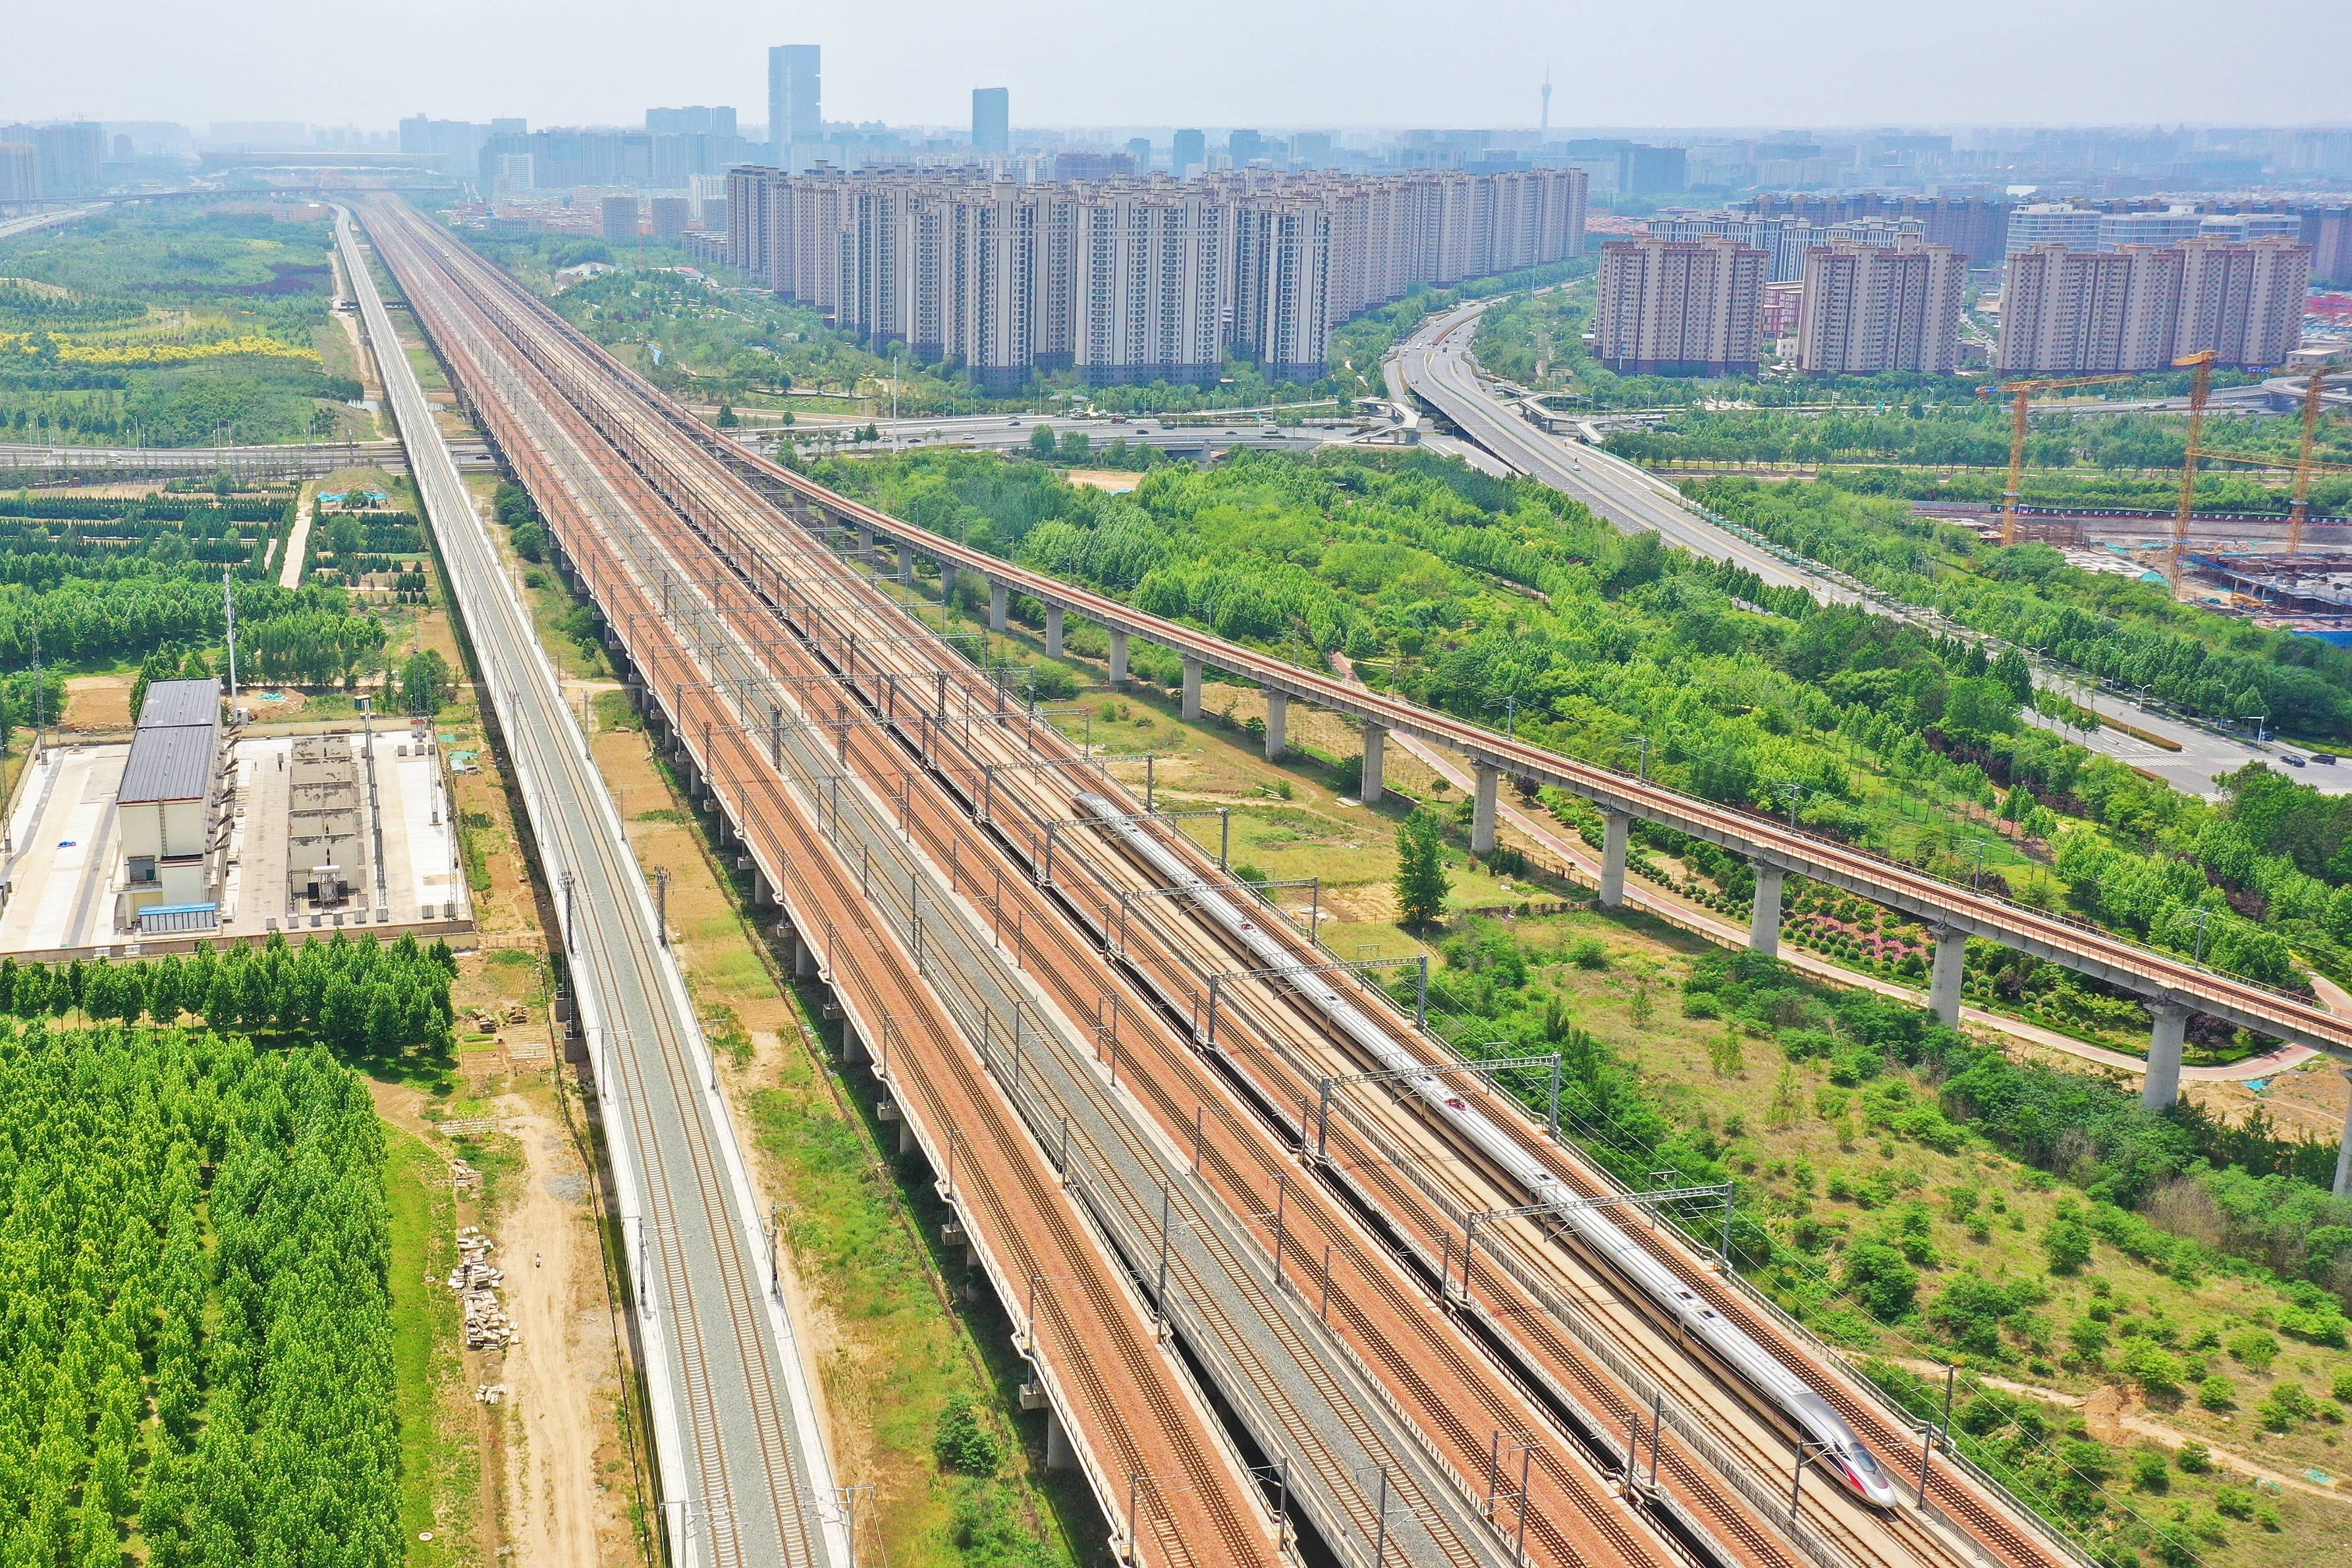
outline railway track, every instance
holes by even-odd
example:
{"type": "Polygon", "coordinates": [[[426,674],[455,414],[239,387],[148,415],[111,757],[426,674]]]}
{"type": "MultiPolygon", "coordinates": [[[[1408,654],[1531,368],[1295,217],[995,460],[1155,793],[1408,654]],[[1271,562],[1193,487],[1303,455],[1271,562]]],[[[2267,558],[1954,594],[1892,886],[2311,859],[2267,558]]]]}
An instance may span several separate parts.
{"type": "MultiPolygon", "coordinates": [[[[1658,1552],[1654,1543],[1638,1541],[1639,1532],[1629,1529],[1621,1511],[1595,1504],[1601,1490],[1587,1485],[1578,1511],[1585,1514],[1603,1539],[1614,1536],[1629,1554],[1627,1561],[1653,1560],[1658,1552]]],[[[1252,1344],[1252,1336],[1240,1331],[1240,1324],[1220,1324],[1220,1337],[1226,1347],[1252,1344]]],[[[1563,1553],[1571,1550],[1571,1542],[1547,1521],[1534,1529],[1538,1540],[1553,1536],[1563,1553]]],[[[1416,1391],[1416,1397],[1426,1406],[1434,1406],[1443,1396],[1424,1382],[1416,1391]]],[[[1411,1382],[1414,1375],[1411,1367],[1391,1360],[1389,1370],[1402,1380],[1411,1382]]],[[[1079,947],[1071,949],[1070,956],[1083,967],[1092,966],[1091,955],[1079,947]]],[[[1405,1492],[1410,1481],[1402,1466],[1397,1467],[1393,1479],[1399,1492],[1405,1492]]],[[[1351,1413],[1352,1401],[1345,1397],[1327,1405],[1327,1408],[1351,1413]]],[[[1444,1552],[1448,1560],[1461,1560],[1463,1544],[1457,1540],[1444,1552]]],[[[844,732],[843,751],[845,758],[853,748],[853,743],[866,738],[844,732]]],[[[1417,1304],[1398,1300],[1391,1304],[1405,1308],[1413,1318],[1423,1315],[1417,1304]]],[[[1385,1347],[1390,1336],[1384,1333],[1368,1332],[1366,1338],[1385,1347]]],[[[1470,1435],[1457,1424],[1452,1435],[1464,1448],[1470,1435]]],[[[1315,1432],[1320,1429],[1302,1420],[1294,1422],[1294,1431],[1315,1432]]],[[[960,813],[949,812],[944,821],[961,826],[969,821],[960,813]]],[[[1230,1256],[1223,1261],[1229,1274],[1236,1269],[1240,1260],[1230,1256]]],[[[1366,1520],[1364,1533],[1372,1536],[1379,1527],[1377,1520],[1366,1520]]],[[[1130,1138],[1127,1142],[1129,1155],[1139,1155],[1144,1149],[1130,1138]]],[[[1400,1520],[1394,1529],[1402,1539],[1409,1533],[1404,1521],[1400,1520]]],[[[1194,1228],[1202,1233],[1213,1234],[1208,1226],[1196,1222],[1194,1228]]],[[[949,841],[948,855],[952,865],[955,841],[949,841]]],[[[1339,1425],[1347,1427],[1353,1419],[1352,1415],[1344,1416],[1339,1425]]],[[[666,677],[657,672],[652,677],[657,685],[666,677]]],[[[878,765],[886,774],[889,769],[887,758],[878,765]]],[[[665,606],[666,612],[675,613],[675,601],[665,606]]],[[[1335,1391],[1338,1385],[1327,1385],[1326,1393],[1335,1391]]],[[[1045,923],[1041,923],[1041,929],[1051,928],[1045,923]]],[[[1201,1292],[1202,1299],[1207,1299],[1209,1292],[1201,1292]]],[[[1359,1432],[1362,1430],[1360,1421],[1356,1423],[1359,1432]]],[[[1294,1336],[1297,1331],[1286,1330],[1294,1336]]]]}
{"type": "MultiPolygon", "coordinates": [[[[784,622],[804,653],[834,652],[830,659],[769,672],[776,677],[805,682],[830,677],[839,695],[831,722],[838,739],[838,763],[864,768],[868,779],[896,770],[906,779],[919,767],[963,795],[963,811],[942,814],[929,794],[917,812],[914,793],[902,783],[901,811],[911,837],[919,827],[924,852],[947,866],[950,899],[963,898],[959,857],[971,841],[969,828],[982,825],[1024,873],[1014,889],[1053,893],[1064,908],[1040,910],[1034,899],[1017,898],[1016,948],[1054,947],[1041,975],[1056,991],[1055,1004],[1067,1017],[1082,1016],[1087,999],[1082,977],[1102,957],[1094,944],[1108,942],[1108,907],[1103,904],[1100,928],[1082,947],[1072,947],[1072,888],[1033,889],[1029,879],[1042,870],[1041,848],[1053,841],[1055,769],[1028,768],[1023,758],[1063,745],[1060,737],[1033,722],[1011,724],[984,707],[991,695],[1001,709],[1003,694],[982,694],[982,747],[971,745],[971,670],[941,643],[900,632],[895,644],[880,637],[888,657],[876,656],[877,634],[859,636],[844,624],[851,616],[881,627],[903,622],[905,613],[868,584],[860,591],[836,560],[774,527],[766,508],[718,486],[682,486],[669,469],[686,463],[675,451],[677,437],[639,414],[631,461],[639,477],[691,524],[710,554],[697,566],[678,559],[679,574],[709,601],[708,613],[714,622],[784,622]],[[941,734],[952,730],[944,694],[951,678],[965,697],[963,754],[960,761],[939,755],[941,734]],[[917,721],[897,713],[901,690],[937,681],[940,697],[937,710],[917,721]],[[666,457],[650,450],[665,440],[674,448],[666,457]],[[1033,946],[1028,921],[1039,921],[1033,946]]],[[[1286,1162],[1266,1162],[1264,1117],[1248,1127],[1211,1085],[1184,1082],[1184,1073],[1199,1070],[1199,1058],[1162,1030],[1155,1036],[1145,1015],[1124,998],[1111,1023],[1137,1031],[1130,1039],[1149,1041],[1154,1077],[1139,1081],[1136,1056],[1127,1057],[1126,1094],[1147,1098],[1164,1138],[1181,1116],[1186,1092],[1197,1116],[1215,1098],[1218,1110],[1217,1143],[1207,1155],[1208,1173],[1236,1212],[1247,1217],[1269,1171],[1279,1171],[1278,1182],[1295,1179],[1286,1162]]],[[[1370,1312],[1343,1301],[1340,1313],[1364,1344],[1378,1343],[1379,1371],[1415,1407],[1429,1413],[1444,1446],[1455,1452],[1475,1446],[1475,1436],[1445,1404],[1445,1394],[1424,1375],[1420,1354],[1381,1331],[1396,1322],[1427,1318],[1427,1306],[1400,1288],[1395,1271],[1342,1224],[1298,1213],[1282,1238],[1282,1257],[1294,1280],[1316,1264],[1312,1240],[1328,1222],[1334,1248],[1344,1231],[1356,1276],[1373,1282],[1374,1309],[1370,1312]]],[[[1714,1490],[1714,1481],[1676,1448],[1664,1456],[1669,1487],[1736,1544],[1718,1551],[1759,1563],[1790,1560],[1749,1511],[1714,1490]]],[[[1549,1450],[1543,1450],[1547,1479],[1602,1538],[1629,1554],[1656,1551],[1625,1532],[1620,1506],[1605,1501],[1549,1450]]],[[[1539,1360],[1614,1415],[1626,1410],[1624,1393],[1596,1375],[1555,1333],[1539,1360]]],[[[1949,1542],[1914,1533],[1907,1542],[1908,1560],[1897,1550],[1911,1524],[1898,1521],[1882,1540],[1858,1539],[1850,1529],[1842,1532],[1861,1561],[1936,1561],[1948,1553],[1949,1542]]],[[[1393,1223],[1402,1213],[1425,1240],[1435,1239],[1444,1215],[1423,1198],[1416,1206],[1406,1186],[1389,1176],[1380,1195],[1382,1211],[1393,1223]]],[[[1541,1549],[1572,1554],[1578,1544],[1522,1495],[1518,1511],[1538,1516],[1529,1529],[1541,1549]]],[[[1314,1081],[1314,1066],[1291,1061],[1280,1084],[1257,1086],[1260,1102],[1269,1103],[1314,1081]]],[[[979,928],[1002,927],[1005,888],[998,868],[984,914],[976,904],[967,912],[979,928]]],[[[1197,980],[1202,972],[1200,950],[1171,943],[1171,965],[1197,980]]],[[[1096,1110],[1116,1127],[1118,1089],[1106,1082],[1092,1097],[1096,1110]]],[[[2015,1552],[2001,1554],[2012,1563],[2039,1563],[2031,1541],[2020,1533],[2015,1552]]],[[[1277,987],[1251,1001],[1280,1017],[1285,998],[1277,987]]],[[[1992,1511],[1981,1510],[1981,1533],[1997,1538],[2007,1522],[1992,1511]]],[[[1504,1314],[1521,1323],[1539,1321],[1540,1313],[1517,1301],[1504,1314]]],[[[755,718],[738,710],[728,722],[745,734],[757,729],[755,718]]],[[[1132,1189],[1125,1197],[1130,1230],[1139,1222],[1132,1189]]],[[[666,619],[677,614],[676,602],[666,592],[660,613],[666,619]]],[[[1082,857],[1065,850],[1064,870],[1074,873],[1082,857]]],[[[757,664],[772,650],[758,647],[741,650],[757,664]]],[[[1134,1157],[1149,1150],[1129,1135],[1127,1154],[1134,1157]]],[[[1302,1142],[1307,1122],[1303,1113],[1289,1129],[1302,1142]]],[[[749,688],[757,679],[739,667],[736,681],[749,688]]],[[[798,520],[822,532],[824,521],[803,516],[798,520]]],[[[1119,1058],[1114,1044],[1110,1076],[1116,1078],[1119,1058]]],[[[1448,1364],[1453,1375],[1464,1375],[1458,1358],[1448,1364]]],[[[649,597],[635,612],[655,614],[649,597]]],[[[1164,994],[1158,999],[1181,1006],[1181,998],[1164,994]]],[[[1848,1398],[1849,1419],[1863,1406],[1848,1398]]],[[[1095,991],[1098,1015],[1108,994],[1095,991]]],[[[1357,1169],[1371,1169],[1378,1162],[1358,1161],[1357,1169]]],[[[1220,1333],[1233,1333],[1233,1324],[1213,1324],[1220,1333]]],[[[1021,1088],[1016,1059],[1013,1090],[1021,1088]]],[[[713,673],[698,664],[698,677],[713,673]]],[[[1223,1260],[1229,1270],[1241,1260],[1223,1260]]]]}
{"type": "Polygon", "coordinates": [[[750,1260],[758,1233],[720,1111],[697,1091],[698,1063],[709,1061],[690,1002],[652,935],[652,912],[580,736],[454,468],[344,216],[338,225],[368,329],[379,344],[391,400],[489,690],[490,706],[511,758],[533,839],[566,887],[563,924],[574,993],[602,1047],[599,1088],[616,1134],[612,1152],[639,1301],[648,1384],[663,1418],[662,1516],[677,1562],[727,1567],[849,1568],[814,1408],[780,1305],[771,1304],[750,1260]]]}
{"type": "MultiPolygon", "coordinates": [[[[679,724],[704,740],[696,757],[706,777],[740,793],[739,819],[762,841],[763,861],[812,936],[822,918],[830,977],[869,1038],[895,1044],[904,1107],[924,1116],[931,1159],[952,1172],[960,1149],[968,1165],[961,1196],[1001,1252],[999,1291],[1017,1304],[1023,1278],[1065,1281],[1076,1300],[1049,1299],[1025,1329],[1034,1354],[1041,1336],[1055,1347],[1041,1359],[1041,1376],[1080,1384],[1073,1423],[1086,1449],[1107,1456],[1116,1470],[1097,1478],[1097,1492],[1135,1551],[1132,1513],[1142,1504],[1154,1560],[1176,1563],[1265,1561],[1276,1550],[1240,1477],[1133,1302],[1109,1283],[1117,1274],[1087,1242],[1066,1197],[1034,1158],[1034,1145],[974,1073],[959,1031],[920,975],[922,961],[868,915],[870,894],[840,862],[841,808],[798,799],[720,705],[694,651],[678,639],[644,637],[630,649],[647,682],[680,694],[679,724]],[[909,1072],[918,1051],[929,1071],[909,1072]]],[[[601,559],[604,599],[615,620],[645,632],[671,625],[654,584],[634,573],[631,554],[657,560],[660,542],[642,533],[599,559],[596,528],[655,505],[650,495],[583,495],[613,485],[612,476],[577,464],[562,473],[541,458],[539,443],[558,444],[552,417],[529,432],[508,412],[487,410],[560,532],[583,559],[601,559]]],[[[463,333],[453,318],[435,324],[446,357],[463,333]]],[[[485,370],[468,363],[457,379],[488,381],[485,370]]],[[[380,232],[392,233],[397,216],[379,214],[380,232]]],[[[406,270],[423,271],[424,258],[411,254],[406,270]]],[[[522,387],[500,389],[520,404],[522,387]]]]}

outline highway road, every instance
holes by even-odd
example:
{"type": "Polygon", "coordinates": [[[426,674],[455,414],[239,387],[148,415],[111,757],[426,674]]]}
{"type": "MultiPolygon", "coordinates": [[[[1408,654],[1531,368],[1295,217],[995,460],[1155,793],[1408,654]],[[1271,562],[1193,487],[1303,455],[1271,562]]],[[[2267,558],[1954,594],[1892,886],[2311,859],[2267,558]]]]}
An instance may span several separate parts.
{"type": "MultiPolygon", "coordinates": [[[[1824,602],[1849,603],[1949,636],[1985,642],[1979,634],[1928,610],[1895,602],[1831,570],[1795,560],[1750,538],[1717,526],[1693,510],[1671,484],[1597,447],[1549,434],[1510,411],[1484,387],[1469,348],[1475,324],[1489,301],[1479,301],[1433,319],[1400,347],[1391,362],[1393,382],[1424,398],[1479,444],[1522,474],[1575,498],[1626,532],[1650,531],[1709,559],[1728,559],[1755,571],[1768,584],[1801,587],[1824,602]]],[[[2124,722],[2158,743],[2111,727],[2088,734],[2067,730],[2068,737],[2193,793],[2213,796],[2220,777],[2257,759],[2284,769],[2284,747],[2223,734],[2092,685],[2071,672],[2052,667],[2027,651],[2040,679],[2092,711],[2124,722]]],[[[2328,793],[2352,793],[2352,779],[2305,771],[2296,776],[2328,793]]],[[[2029,721],[2057,727],[2035,714],[2029,721]]]]}
{"type": "Polygon", "coordinates": [[[815,1381],[781,1302],[758,1210],[695,1008],[665,941],[621,821],[481,518],[477,514],[383,302],[347,214],[338,210],[339,238],[441,557],[475,652],[556,904],[572,991],[587,1031],[638,1309],[635,1326],[654,1416],[664,1525],[675,1561],[697,1568],[852,1568],[814,1395],[815,1381]]]}
{"type": "Polygon", "coordinates": [[[102,204],[29,214],[0,220],[0,242],[68,223],[100,210],[102,204]]]}

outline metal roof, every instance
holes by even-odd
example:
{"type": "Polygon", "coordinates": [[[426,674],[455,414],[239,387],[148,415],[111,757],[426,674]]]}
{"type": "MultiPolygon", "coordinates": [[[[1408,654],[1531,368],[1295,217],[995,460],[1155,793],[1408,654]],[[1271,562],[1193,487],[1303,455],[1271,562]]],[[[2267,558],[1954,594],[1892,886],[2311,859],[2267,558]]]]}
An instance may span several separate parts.
{"type": "Polygon", "coordinates": [[[119,806],[205,799],[215,758],[217,727],[208,724],[142,725],[134,735],[117,797],[119,806]]]}
{"type": "Polygon", "coordinates": [[[217,677],[152,681],[145,691],[137,723],[142,731],[152,727],[211,726],[219,722],[221,685],[217,677]]]}

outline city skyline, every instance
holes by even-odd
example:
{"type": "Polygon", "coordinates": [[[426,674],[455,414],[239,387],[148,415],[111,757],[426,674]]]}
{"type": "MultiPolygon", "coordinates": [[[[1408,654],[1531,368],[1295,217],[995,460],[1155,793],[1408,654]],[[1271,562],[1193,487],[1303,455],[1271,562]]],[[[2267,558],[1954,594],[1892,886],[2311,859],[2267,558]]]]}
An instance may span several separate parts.
{"type": "Polygon", "coordinates": [[[1488,0],[1440,32],[1402,0],[1306,0],[1277,10],[1206,0],[1185,30],[1154,33],[1149,73],[1135,71],[1129,39],[1097,28],[1076,36],[1035,0],[1005,0],[982,25],[931,0],[872,10],[820,3],[754,33],[711,0],[678,0],[649,36],[635,9],[599,0],[571,8],[562,31],[514,0],[394,5],[371,37],[378,67],[362,74],[334,68],[334,38],[286,0],[236,0],[197,15],[140,0],[23,15],[0,70],[0,120],[282,120],[385,128],[405,114],[472,119],[517,114],[539,124],[622,124],[657,102],[733,103],[747,122],[765,116],[769,46],[809,42],[825,50],[825,106],[831,120],[935,127],[961,122],[975,86],[1008,87],[1016,127],[1316,125],[1347,129],[1535,127],[1549,59],[1551,128],[1726,130],[1782,125],[1823,130],[1887,126],[2327,125],[2352,122],[2352,91],[2322,96],[2279,87],[2281,50],[2309,60],[2352,56],[2352,11],[2317,0],[2277,0],[2255,6],[2263,25],[2209,29],[2210,9],[2179,0],[2099,0],[2062,9],[2003,0],[1960,14],[1887,13],[1853,0],[1806,0],[1767,15],[1702,0],[1666,0],[1633,16],[1597,5],[1488,0]],[[57,68],[104,53],[104,72],[57,68]],[[1233,50],[1234,29],[1247,30],[1253,47],[1233,50]]]}

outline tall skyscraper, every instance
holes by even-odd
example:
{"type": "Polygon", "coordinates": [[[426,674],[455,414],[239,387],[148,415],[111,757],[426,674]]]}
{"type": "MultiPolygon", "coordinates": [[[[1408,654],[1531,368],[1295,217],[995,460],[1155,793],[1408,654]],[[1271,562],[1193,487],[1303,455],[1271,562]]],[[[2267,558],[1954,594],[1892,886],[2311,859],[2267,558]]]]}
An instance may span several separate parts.
{"type": "Polygon", "coordinates": [[[1538,138],[1539,143],[1549,138],[1549,106],[1552,91],[1547,63],[1546,74],[1540,89],[1538,138]]]}
{"type": "Polygon", "coordinates": [[[1205,162],[1205,135],[1199,129],[1179,129],[1174,132],[1171,153],[1171,168],[1176,177],[1181,179],[1201,172],[1205,162]]]}
{"type": "Polygon", "coordinates": [[[974,151],[980,154],[1003,153],[1009,152],[1009,89],[1001,87],[973,89],[971,107],[971,131],[974,151]]]}
{"type": "Polygon", "coordinates": [[[821,47],[814,45],[773,46],[769,51],[769,139],[780,166],[785,165],[785,150],[794,144],[808,144],[822,141],[821,94],[821,47]]]}

